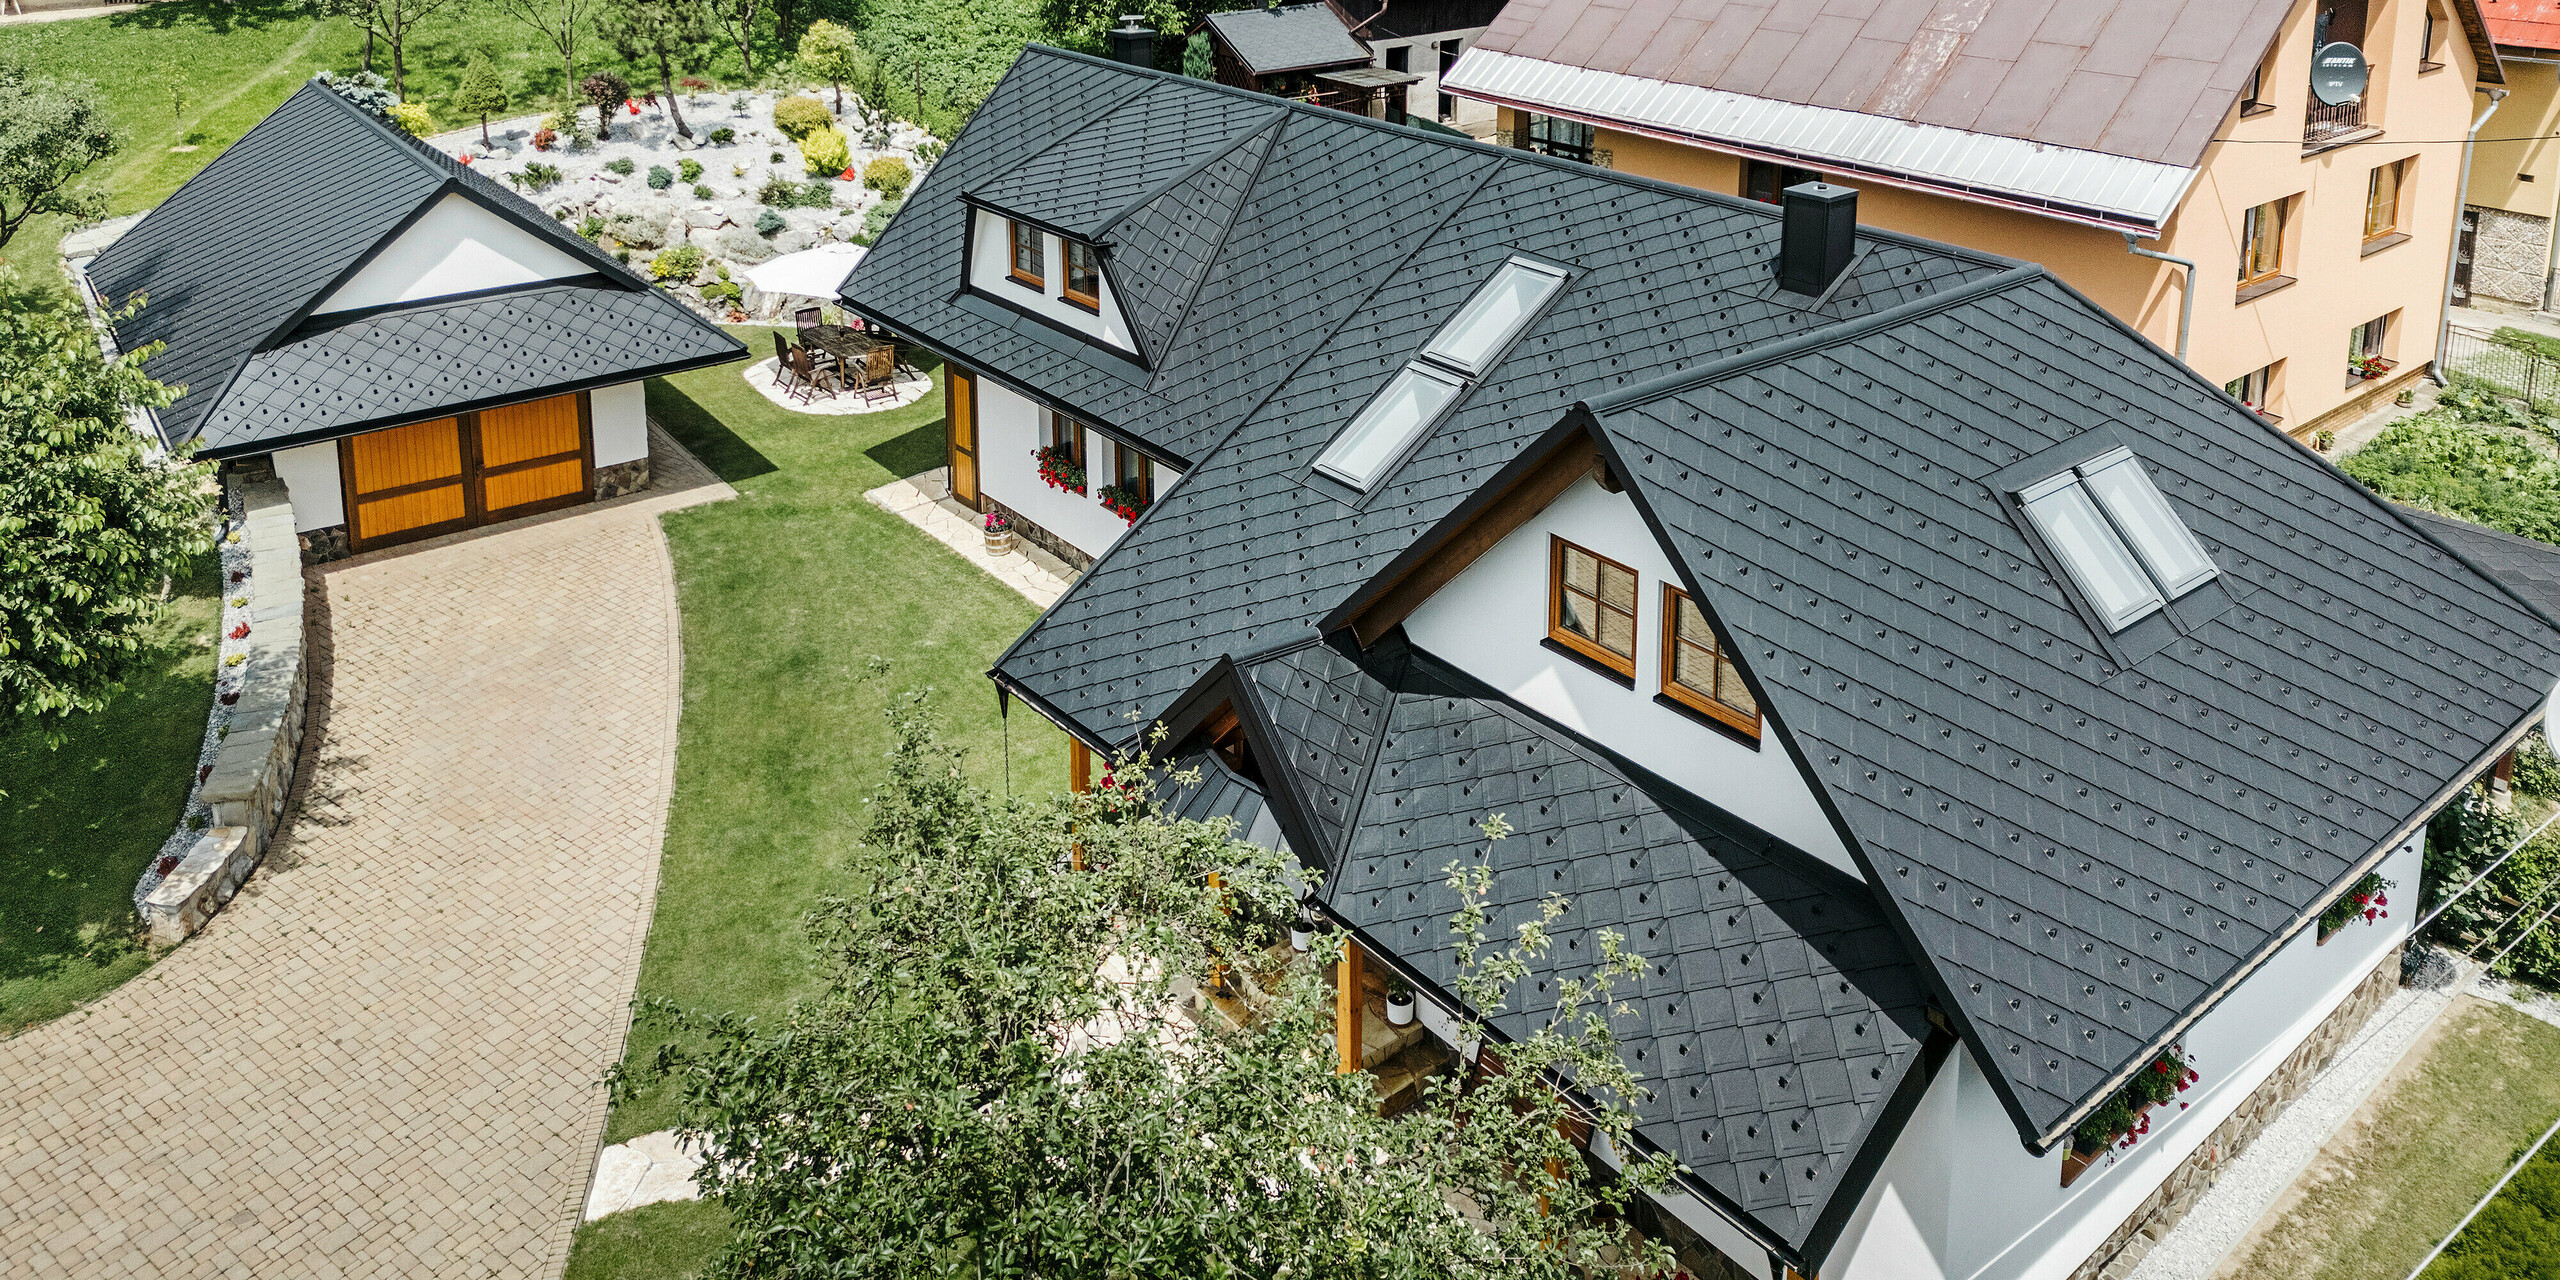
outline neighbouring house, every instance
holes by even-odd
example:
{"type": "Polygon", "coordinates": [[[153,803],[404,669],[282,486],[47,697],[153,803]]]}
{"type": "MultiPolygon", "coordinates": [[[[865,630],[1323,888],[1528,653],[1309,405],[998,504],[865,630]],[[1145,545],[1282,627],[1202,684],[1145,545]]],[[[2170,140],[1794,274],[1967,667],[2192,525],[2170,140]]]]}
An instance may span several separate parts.
{"type": "Polygon", "coordinates": [[[185,392],[155,418],[163,442],[236,466],[271,470],[288,487],[306,556],[323,559],[639,490],[650,481],[644,378],[740,359],[744,346],[512,191],[404,134],[316,82],[301,89],[85,266],[85,288],[104,305],[148,299],[112,336],[125,351],[161,343],[146,371],[185,392]]]}
{"type": "Polygon", "coordinates": [[[2117,0],[1774,7],[1740,0],[1619,5],[1593,0],[1514,0],[1443,81],[1444,90],[1502,108],[1502,136],[1515,146],[1760,200],[1816,175],[1860,186],[1867,222],[2038,263],[2302,439],[2360,417],[2428,369],[2437,352],[2467,136],[2504,74],[2474,0],[2255,0],[2209,7],[2117,0]]]}
{"type": "MultiPolygon", "coordinates": [[[[2525,733],[2560,672],[2560,625],[2442,539],[2344,477],[2044,268],[1857,223],[1860,192],[1801,184],[1782,208],[1037,47],[1025,51],[843,288],[847,306],[926,345],[948,362],[952,496],[1031,518],[1099,559],[993,666],[998,689],[1073,735],[1076,778],[1156,725],[1206,780],[1181,802],[1319,873],[1311,904],[1354,936],[1350,969],[1386,969],[1419,993],[1421,1023],[1455,1042],[1449,868],[1491,858],[1497,935],[1568,894],[1552,946],[1490,1026],[1518,1036],[1615,931],[1650,967],[1613,1029],[1649,1089],[1635,1140],[1686,1168],[1639,1216],[1704,1277],[2046,1278],[2117,1275],[2396,986],[2427,819],[2525,733]],[[1138,475],[1133,524],[1055,486],[1075,466],[1088,488],[1138,475]],[[2373,875],[2390,882],[2391,915],[2321,923],[2373,875]],[[1515,833],[1488,846],[1477,825],[1499,814],[1515,833]]],[[[1336,1048],[1369,1043],[1348,998],[1336,1048]]],[[[1594,1177],[1623,1154],[1596,1143],[1594,1177]]]]}
{"type": "Polygon", "coordinates": [[[2479,0],[2488,31],[2497,48],[2511,93],[2477,144],[2457,246],[2453,296],[2459,304],[2499,310],[2548,310],[2553,304],[2554,278],[2560,278],[2560,245],[2550,232],[2560,213],[2560,162],[2552,136],[2560,131],[2560,15],[2547,0],[2479,0]]]}
{"type": "Polygon", "coordinates": [[[1284,96],[1395,122],[1422,119],[1480,136],[1489,136],[1496,125],[1494,108],[1443,92],[1440,81],[1501,11],[1501,0],[1381,0],[1373,7],[1355,1],[1350,7],[1327,0],[1317,3],[1266,6],[1209,14],[1197,30],[1209,35],[1217,81],[1237,87],[1284,96]]]}

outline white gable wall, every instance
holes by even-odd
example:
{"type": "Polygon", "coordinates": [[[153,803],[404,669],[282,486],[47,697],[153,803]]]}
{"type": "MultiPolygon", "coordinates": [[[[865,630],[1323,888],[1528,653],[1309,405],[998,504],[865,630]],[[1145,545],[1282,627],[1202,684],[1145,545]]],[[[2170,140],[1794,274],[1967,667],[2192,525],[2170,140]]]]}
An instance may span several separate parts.
{"type": "Polygon", "coordinates": [[[983,210],[972,209],[973,240],[969,260],[969,285],[979,292],[1023,308],[1033,314],[1127,352],[1138,351],[1106,277],[1098,282],[1099,314],[1064,300],[1065,260],[1061,237],[1043,233],[1044,251],[1043,286],[1037,289],[1010,276],[1010,220],[983,210]]]}
{"type": "Polygon", "coordinates": [[[345,524],[347,520],[339,461],[339,444],[333,440],[275,451],[271,456],[277,478],[287,486],[298,533],[345,524]]]}
{"type": "MultiPolygon", "coordinates": [[[[2296,937],[2197,1022],[2181,1042],[2202,1078],[2175,1102],[2153,1110],[2151,1134],[2087,1171],[2069,1189],[2059,1186],[2064,1151],[2028,1155],[1983,1070],[1962,1046],[1951,1055],[1868,1189],[1821,1274],[1839,1280],[2065,1280],[2098,1248],[2405,939],[2411,913],[2396,908],[2388,920],[2350,923],[2322,947],[2312,929],[2296,937]]],[[[2380,873],[2398,884],[2393,901],[2415,905],[2420,846],[2414,839],[2384,860],[2380,873]]]]}
{"type": "Polygon", "coordinates": [[[594,466],[603,467],[648,456],[647,422],[644,383],[635,381],[594,389],[589,394],[589,404],[594,466]]]}
{"type": "Polygon", "coordinates": [[[315,308],[318,314],[347,311],[596,273],[597,268],[500,216],[460,193],[444,197],[315,308]]]}
{"type": "Polygon", "coordinates": [[[1659,691],[1661,587],[1677,583],[1670,561],[1628,497],[1610,493],[1585,476],[1539,514],[1502,539],[1407,618],[1405,628],[1415,644],[1540,712],[1851,875],[1864,879],[1782,744],[1766,740],[1757,751],[1685,714],[1652,701],[1659,691]],[[1632,690],[1547,647],[1550,536],[1560,536],[1639,572],[1636,683],[1632,690]]]}
{"type": "MultiPolygon", "coordinates": [[[[983,496],[1000,503],[1097,559],[1128,531],[1130,524],[1100,503],[1100,488],[1113,482],[1116,443],[1105,435],[1087,430],[1087,487],[1083,496],[1052,487],[1040,477],[1035,451],[1045,443],[1048,409],[988,377],[976,380],[980,484],[983,496]]],[[[1158,461],[1154,475],[1156,501],[1162,501],[1184,474],[1158,461]]]]}

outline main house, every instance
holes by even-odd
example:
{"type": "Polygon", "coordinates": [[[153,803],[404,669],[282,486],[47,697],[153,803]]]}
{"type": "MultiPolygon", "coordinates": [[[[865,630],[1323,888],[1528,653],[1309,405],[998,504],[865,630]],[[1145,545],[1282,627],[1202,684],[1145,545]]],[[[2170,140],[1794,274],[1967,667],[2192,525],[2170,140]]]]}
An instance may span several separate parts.
{"type": "Polygon", "coordinates": [[[112,335],[122,350],[162,343],[145,370],[184,391],[153,423],[166,445],[194,445],[196,458],[270,467],[288,488],[307,557],[323,559],[635,491],[650,481],[643,378],[739,359],[745,348],[511,190],[413,139],[316,81],[305,86],[84,267],[85,287],[106,308],[146,300],[112,335]]]}
{"type": "Polygon", "coordinates": [[[2435,356],[2470,133],[2491,103],[2473,90],[2506,82],[2475,0],[2259,0],[2200,6],[2141,0],[1990,0],[1929,4],[1612,3],[1605,0],[1513,0],[1446,78],[1443,90],[1499,107],[1511,143],[1636,174],[1764,199],[1815,174],[1861,186],[1868,222],[2047,265],[2054,274],[2304,440],[2364,414],[2427,370],[2435,356]]]}
{"type": "Polygon", "coordinates": [[[2324,930],[2321,915],[2373,875],[2416,893],[2421,824],[2523,734],[2560,672],[2560,624],[2423,525],[2403,517],[2043,268],[1858,224],[1859,192],[1804,183],[1776,207],[1037,47],[1025,52],[843,288],[847,306],[931,347],[948,361],[952,491],[1094,561],[992,670],[1000,689],[1074,735],[1079,758],[1124,750],[1152,724],[1210,778],[1184,811],[1233,813],[1242,832],[1323,872],[1313,903],[1421,994],[1426,1025],[1452,1025],[1449,864],[1491,857],[1500,931],[1565,893],[1553,951],[1491,1025],[1517,1036],[1614,929],[1651,968],[1614,1030],[1648,1089],[1635,1139],[1685,1168],[1647,1215],[1701,1273],[1738,1276],[2061,1278],[2120,1264],[2395,985],[2408,912],[2324,930]],[[1488,847],[1477,825],[1499,813],[1517,833],[1488,847]]]}

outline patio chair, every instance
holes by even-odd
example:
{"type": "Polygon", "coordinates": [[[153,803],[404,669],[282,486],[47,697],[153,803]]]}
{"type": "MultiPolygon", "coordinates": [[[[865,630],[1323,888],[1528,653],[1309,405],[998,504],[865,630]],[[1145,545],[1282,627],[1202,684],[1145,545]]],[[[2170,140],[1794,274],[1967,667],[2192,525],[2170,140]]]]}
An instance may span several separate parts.
{"type": "Polygon", "coordinates": [[[823,325],[823,311],[821,307],[812,306],[799,309],[795,312],[794,321],[803,343],[806,343],[810,334],[823,325]]]}
{"type": "Polygon", "coordinates": [[[896,396],[896,360],[894,348],[884,345],[869,352],[854,388],[868,402],[875,402],[883,399],[894,400],[896,396]]]}
{"type": "MultiPolygon", "coordinates": [[[[805,403],[813,402],[819,390],[831,381],[841,387],[841,375],[831,367],[818,365],[807,349],[794,344],[788,351],[789,367],[797,387],[794,397],[805,403]]],[[[826,395],[831,399],[836,395],[836,389],[826,388],[826,395]]]]}

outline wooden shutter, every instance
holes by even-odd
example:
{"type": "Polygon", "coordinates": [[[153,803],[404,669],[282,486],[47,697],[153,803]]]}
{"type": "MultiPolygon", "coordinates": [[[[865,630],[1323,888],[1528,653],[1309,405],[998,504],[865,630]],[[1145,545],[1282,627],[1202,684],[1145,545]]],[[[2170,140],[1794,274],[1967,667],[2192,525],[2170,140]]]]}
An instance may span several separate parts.
{"type": "Polygon", "coordinates": [[[483,508],[487,518],[498,519],[580,501],[589,489],[589,427],[585,395],[572,394],[487,410],[478,414],[479,474],[483,508]]]}
{"type": "Polygon", "coordinates": [[[461,420],[446,418],[351,437],[341,442],[341,465],[345,474],[352,539],[359,548],[399,536],[414,537],[469,523],[473,517],[461,420]]]}

